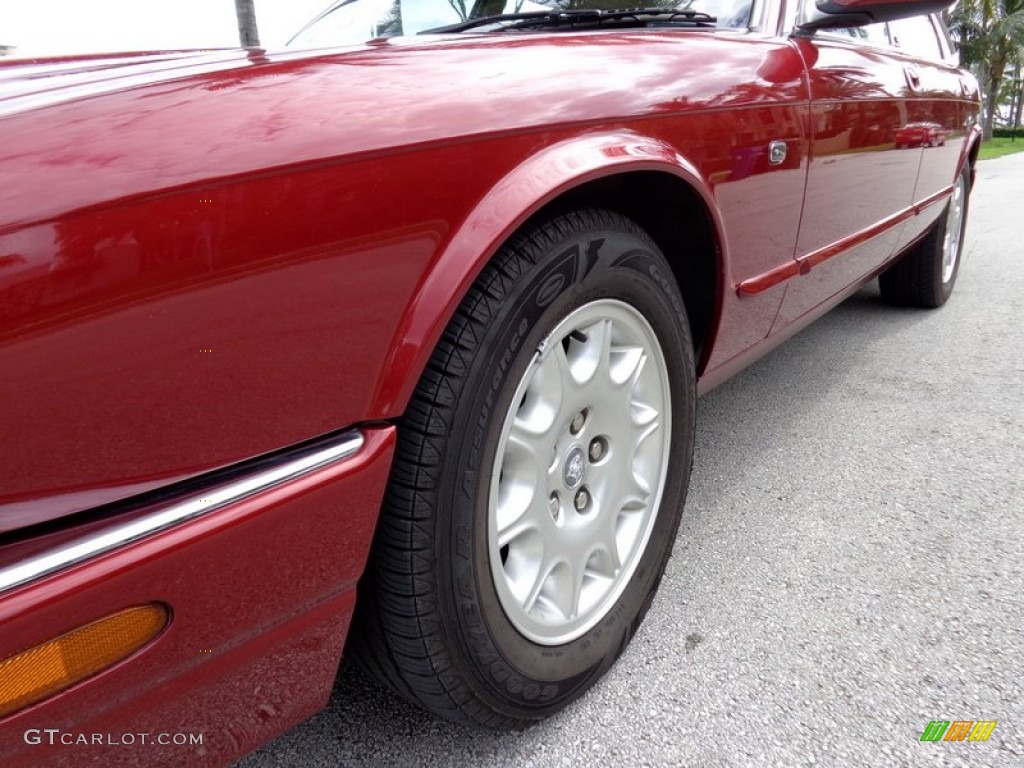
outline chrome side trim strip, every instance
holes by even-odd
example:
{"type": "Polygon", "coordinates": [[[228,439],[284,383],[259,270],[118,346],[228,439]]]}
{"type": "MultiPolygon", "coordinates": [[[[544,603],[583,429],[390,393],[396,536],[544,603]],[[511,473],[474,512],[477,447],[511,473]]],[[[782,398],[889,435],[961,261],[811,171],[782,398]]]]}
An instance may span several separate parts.
{"type": "Polygon", "coordinates": [[[798,275],[806,275],[813,268],[828,260],[862,244],[913,217],[920,214],[928,207],[949,197],[954,189],[952,184],[925,199],[900,211],[873,225],[845,237],[840,240],[786,262],[766,272],[746,280],[736,286],[737,294],[741,297],[755,295],[784,282],[798,275]]]}
{"type": "Polygon", "coordinates": [[[32,557],[15,565],[0,568],[0,593],[6,591],[90,558],[106,553],[179,524],[216,511],[224,507],[333,463],[349,458],[361,448],[365,441],[363,435],[353,431],[341,437],[337,443],[205,493],[195,495],[172,504],[166,508],[85,536],[79,540],[32,557]]]}

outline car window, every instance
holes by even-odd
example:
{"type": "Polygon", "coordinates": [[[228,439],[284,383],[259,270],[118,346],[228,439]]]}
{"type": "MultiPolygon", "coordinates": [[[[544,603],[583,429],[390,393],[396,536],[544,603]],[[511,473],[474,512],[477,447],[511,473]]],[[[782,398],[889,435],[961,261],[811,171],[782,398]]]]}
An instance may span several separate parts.
{"type": "Polygon", "coordinates": [[[688,9],[708,13],[718,18],[718,26],[741,28],[748,27],[751,11],[751,0],[653,0],[641,4],[633,0],[344,0],[332,6],[292,38],[288,46],[309,48],[356,44],[375,38],[417,34],[422,31],[490,15],[566,9],[573,10],[591,8],[607,9],[648,7],[688,9]]]}
{"type": "Polygon", "coordinates": [[[888,46],[890,42],[885,22],[856,27],[821,30],[818,34],[833,36],[848,37],[860,42],[878,46],[888,46]]]}
{"type": "Polygon", "coordinates": [[[901,51],[917,57],[933,60],[942,60],[945,55],[931,17],[925,16],[918,16],[889,22],[889,32],[893,47],[901,51]]]}
{"type": "MultiPolygon", "coordinates": [[[[871,45],[887,47],[891,44],[886,22],[856,27],[823,29],[817,31],[816,35],[831,38],[851,39],[855,41],[871,45]]],[[[804,0],[800,6],[800,12],[796,22],[798,24],[805,20],[821,14],[817,11],[816,0],[804,0]]]]}
{"type": "MultiPolygon", "coordinates": [[[[944,29],[937,27],[934,19],[930,16],[916,16],[908,18],[856,27],[819,30],[816,35],[832,38],[849,39],[870,45],[895,49],[912,56],[935,61],[944,61],[952,56],[948,39],[943,46],[944,29]]],[[[796,18],[789,19],[792,28],[804,20],[812,17],[816,12],[816,0],[796,0],[796,18]]]]}

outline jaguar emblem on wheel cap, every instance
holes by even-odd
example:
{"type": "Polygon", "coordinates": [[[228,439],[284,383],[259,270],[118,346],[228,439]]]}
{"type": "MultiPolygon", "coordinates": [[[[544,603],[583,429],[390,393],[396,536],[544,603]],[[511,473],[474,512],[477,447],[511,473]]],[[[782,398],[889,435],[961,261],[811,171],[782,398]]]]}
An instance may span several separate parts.
{"type": "Polygon", "coordinates": [[[577,445],[571,451],[566,459],[563,470],[563,481],[566,487],[571,490],[575,489],[582,483],[585,473],[585,463],[583,449],[577,445]]]}

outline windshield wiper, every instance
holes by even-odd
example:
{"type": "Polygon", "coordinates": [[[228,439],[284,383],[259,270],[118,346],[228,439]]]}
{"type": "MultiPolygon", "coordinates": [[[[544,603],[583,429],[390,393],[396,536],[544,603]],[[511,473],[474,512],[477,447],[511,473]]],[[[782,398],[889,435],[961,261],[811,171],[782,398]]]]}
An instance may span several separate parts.
{"type": "Polygon", "coordinates": [[[599,23],[610,20],[635,19],[640,23],[652,17],[667,21],[676,19],[702,26],[714,26],[718,18],[698,11],[661,8],[633,8],[631,9],[589,9],[536,11],[485,16],[450,25],[424,30],[418,34],[434,34],[455,33],[483,26],[505,22],[512,22],[505,28],[519,28],[529,26],[558,26],[582,23],[599,23]]]}

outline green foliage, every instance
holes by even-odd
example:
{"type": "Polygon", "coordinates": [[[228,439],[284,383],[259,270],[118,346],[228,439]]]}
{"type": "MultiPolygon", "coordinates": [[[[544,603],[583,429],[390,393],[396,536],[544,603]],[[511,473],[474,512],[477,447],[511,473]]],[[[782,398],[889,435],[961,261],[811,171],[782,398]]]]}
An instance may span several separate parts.
{"type": "Polygon", "coordinates": [[[983,125],[985,137],[991,138],[993,129],[993,118],[1004,76],[1009,65],[1019,59],[1021,49],[1024,44],[1024,0],[962,0],[950,15],[951,29],[960,49],[961,61],[964,65],[978,72],[986,98],[986,112],[983,125]]]}
{"type": "Polygon", "coordinates": [[[979,160],[985,160],[1003,156],[1004,155],[1024,151],[1024,131],[1017,136],[1016,141],[1012,141],[1010,137],[999,137],[983,142],[979,152],[979,160]]]}
{"type": "Polygon", "coordinates": [[[951,30],[960,48],[962,62],[965,66],[984,65],[994,59],[1007,58],[1013,55],[1016,49],[1024,44],[1024,0],[962,0],[951,13],[951,30]]]}

